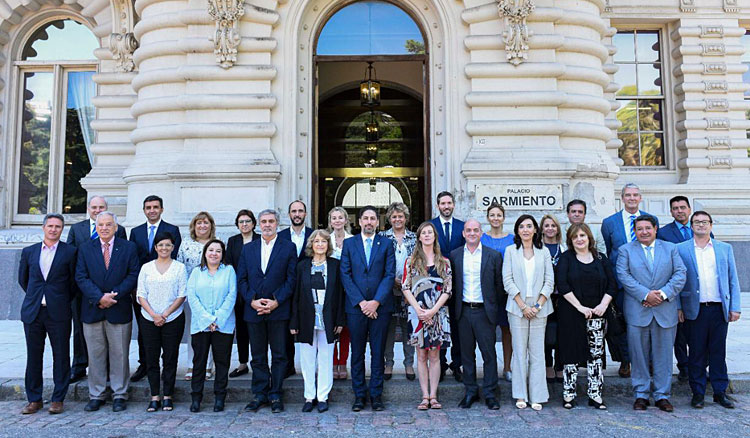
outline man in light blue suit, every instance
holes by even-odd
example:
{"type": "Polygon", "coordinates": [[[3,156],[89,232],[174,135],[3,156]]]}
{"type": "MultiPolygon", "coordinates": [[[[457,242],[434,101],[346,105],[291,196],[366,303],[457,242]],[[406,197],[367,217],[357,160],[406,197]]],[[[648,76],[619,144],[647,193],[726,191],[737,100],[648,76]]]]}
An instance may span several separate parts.
{"type": "Polygon", "coordinates": [[[356,412],[363,409],[366,402],[367,387],[365,379],[365,351],[369,339],[371,358],[369,393],[373,411],[380,411],[384,409],[382,398],[384,375],[384,353],[388,327],[393,309],[393,296],[392,291],[395,279],[395,255],[393,247],[389,239],[376,233],[378,225],[378,212],[374,206],[366,206],[359,210],[359,224],[362,232],[344,241],[340,265],[342,281],[346,296],[345,309],[351,337],[351,359],[352,381],[355,399],[351,409],[356,412]]]}
{"type": "MultiPolygon", "coordinates": [[[[641,215],[650,215],[638,208],[642,199],[638,185],[631,183],[626,183],[621,190],[621,198],[623,209],[604,219],[602,223],[601,232],[612,268],[615,273],[618,286],[618,293],[615,298],[615,304],[618,309],[623,310],[623,300],[625,295],[622,291],[622,285],[617,275],[617,261],[620,247],[630,242],[636,241],[635,224],[635,219],[641,215]]],[[[621,362],[619,374],[622,378],[630,377],[630,361],[626,334],[608,340],[613,355],[613,359],[621,362]]],[[[656,227],[658,228],[658,219],[656,227]]]]}
{"type": "Polygon", "coordinates": [[[661,411],[672,412],[674,408],[669,400],[672,376],[672,353],[680,305],[679,294],[685,284],[686,270],[675,244],[656,239],[657,221],[652,215],[642,215],[635,219],[635,229],[637,240],[621,246],[617,263],[617,275],[624,289],[624,311],[627,323],[627,332],[632,368],[631,378],[635,397],[634,410],[645,410],[649,404],[652,385],[655,404],[661,411]],[[653,366],[653,376],[649,369],[649,359],[653,366]]]}
{"type": "Polygon", "coordinates": [[[740,320],[740,287],[732,248],[729,244],[711,239],[712,219],[710,214],[704,211],[698,211],[691,218],[693,238],[677,245],[677,249],[687,268],[687,279],[684,288],[680,294],[681,307],[679,318],[687,328],[689,350],[688,365],[689,382],[693,393],[691,404],[694,408],[703,408],[706,385],[706,365],[708,365],[714,401],[726,408],[734,408],[734,404],[727,396],[728,379],[726,361],[726,342],[728,323],[740,320]]]}

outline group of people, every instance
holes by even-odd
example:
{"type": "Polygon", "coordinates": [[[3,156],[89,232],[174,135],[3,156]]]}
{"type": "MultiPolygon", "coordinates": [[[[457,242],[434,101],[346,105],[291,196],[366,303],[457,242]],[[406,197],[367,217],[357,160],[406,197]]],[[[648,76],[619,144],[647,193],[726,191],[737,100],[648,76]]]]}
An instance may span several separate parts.
{"type": "Polygon", "coordinates": [[[304,412],[326,412],[334,379],[347,379],[347,356],[351,348],[352,410],[384,410],[383,382],[393,377],[395,333],[401,331],[406,379],[419,378],[422,399],[416,409],[441,409],[437,386],[448,372],[466,388],[459,406],[467,409],[479,400],[475,352],[478,347],[485,366],[481,394],[488,409],[499,409],[496,328],[501,327],[503,350],[502,376],[511,383],[516,408],[540,410],[549,398],[548,383],[561,379],[563,407],[575,408],[578,367],[586,366],[588,406],[607,409],[602,390],[606,340],[621,375],[632,379],[636,410],[646,409],[652,396],[658,408],[670,412],[673,346],[682,380],[688,380],[693,393],[692,407],[703,408],[708,366],[715,401],[725,407],[734,407],[726,392],[728,382],[725,355],[728,323],[740,318],[739,284],[731,245],[713,239],[711,214],[701,210],[691,214],[688,198],[677,196],[669,201],[674,222],[659,230],[657,218],[639,209],[641,197],[638,187],[629,183],[621,190],[622,210],[604,220],[600,229],[586,224],[586,202],[577,199],[568,202],[566,230],[553,215],[519,215],[510,234],[504,230],[505,209],[495,202],[485,211],[490,230],[484,233],[479,220],[454,218],[454,195],[444,191],[437,195],[438,216],[409,231],[409,208],[397,201],[384,214],[391,227],[381,232],[378,209],[363,206],[356,216],[361,233],[352,236],[347,211],[337,206],[329,212],[327,230],[305,227],[307,211],[301,200],[289,204],[290,228],[280,231],[277,210],[239,211],[234,222],[240,232],[225,243],[216,237],[216,223],[208,212],[199,212],[189,224],[189,239],[182,240],[179,228],[162,220],[163,200],[153,194],[142,202],[147,222],[131,230],[129,241],[102,197],[91,197],[88,206],[89,218],[70,227],[67,243],[61,242],[64,216],[48,213],[43,222],[44,241],[23,249],[18,279],[26,294],[21,312],[27,343],[26,390],[28,401],[22,412],[29,415],[42,409],[42,358],[46,335],[52,346],[54,386],[49,413],[61,413],[69,383],[88,375],[90,400],[84,410],[96,411],[105,403],[107,384],[112,388],[114,412],[126,409],[129,382],[147,377],[152,395],[146,411],[172,411],[180,342],[187,342],[192,413],[200,411],[205,381],[214,377],[214,411],[223,411],[229,378],[252,372],[252,399],[244,410],[256,411],[269,404],[273,413],[283,411],[283,380],[294,373],[295,342],[299,344],[299,361],[304,383],[304,412]],[[129,354],[133,314],[138,328],[139,368],[130,376],[129,354]],[[235,335],[240,365],[229,373],[235,335]],[[370,345],[370,383],[365,379],[365,354],[370,345]],[[72,319],[74,359],[69,358],[72,319]]]}

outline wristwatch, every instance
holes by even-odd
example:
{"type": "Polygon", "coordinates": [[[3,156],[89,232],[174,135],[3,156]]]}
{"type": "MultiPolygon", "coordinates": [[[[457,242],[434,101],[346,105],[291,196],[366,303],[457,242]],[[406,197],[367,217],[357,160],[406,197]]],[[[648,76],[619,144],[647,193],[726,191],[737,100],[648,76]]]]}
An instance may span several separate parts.
{"type": "Polygon", "coordinates": [[[538,310],[542,309],[541,308],[541,305],[537,302],[533,307],[537,309],[538,310]]]}

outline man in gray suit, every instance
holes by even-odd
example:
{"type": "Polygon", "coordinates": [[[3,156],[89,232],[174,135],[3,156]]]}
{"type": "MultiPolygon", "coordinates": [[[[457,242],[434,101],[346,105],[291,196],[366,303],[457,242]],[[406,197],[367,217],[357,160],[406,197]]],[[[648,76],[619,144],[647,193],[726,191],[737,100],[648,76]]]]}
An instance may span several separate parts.
{"type": "Polygon", "coordinates": [[[624,310],[628,327],[627,333],[632,369],[631,379],[636,399],[633,406],[635,410],[646,410],[653,383],[653,396],[657,407],[663,411],[672,412],[674,408],[669,401],[672,376],[672,347],[674,343],[680,305],[679,295],[686,281],[686,269],[675,244],[655,239],[658,226],[656,219],[649,215],[641,215],[635,219],[635,231],[637,240],[621,246],[617,262],[617,276],[625,291],[624,310]],[[649,370],[649,358],[653,365],[653,377],[649,370]]]}

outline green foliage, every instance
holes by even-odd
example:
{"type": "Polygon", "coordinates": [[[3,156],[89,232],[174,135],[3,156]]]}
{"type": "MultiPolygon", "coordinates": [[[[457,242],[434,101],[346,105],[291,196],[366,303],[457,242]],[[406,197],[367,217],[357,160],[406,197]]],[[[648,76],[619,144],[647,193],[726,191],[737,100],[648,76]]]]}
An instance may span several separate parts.
{"type": "Polygon", "coordinates": [[[407,39],[405,43],[405,48],[408,53],[415,54],[425,54],[425,46],[423,42],[411,39],[407,39]]]}

